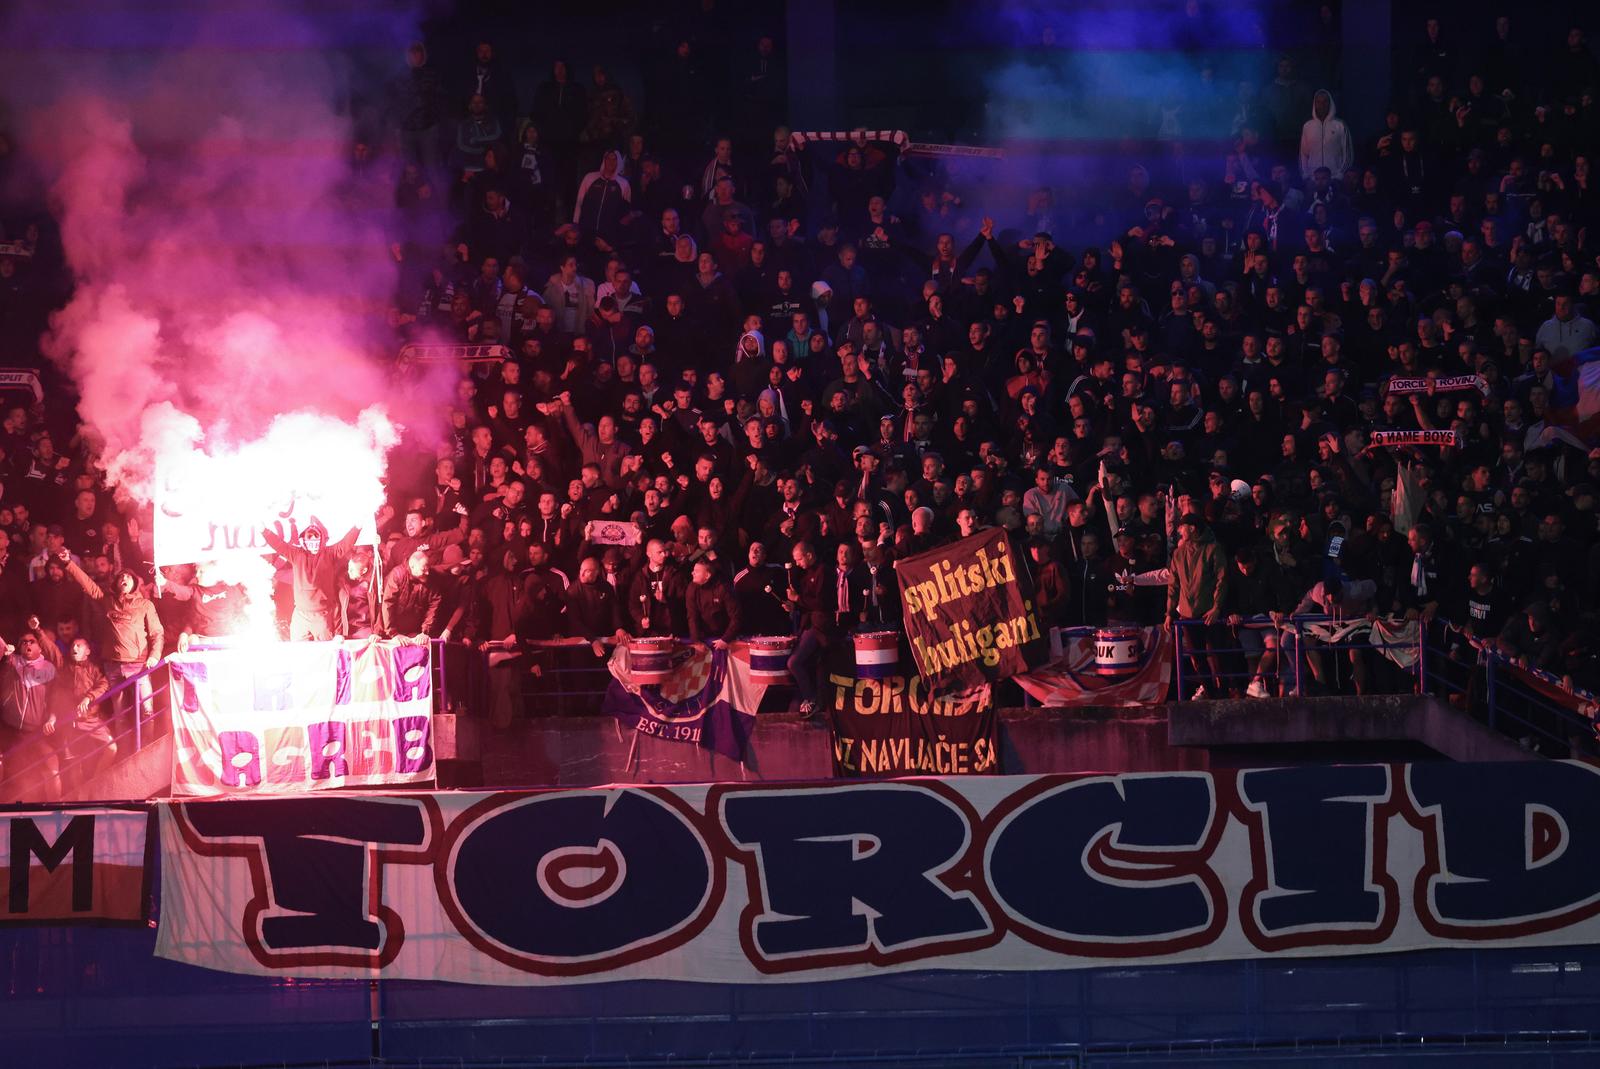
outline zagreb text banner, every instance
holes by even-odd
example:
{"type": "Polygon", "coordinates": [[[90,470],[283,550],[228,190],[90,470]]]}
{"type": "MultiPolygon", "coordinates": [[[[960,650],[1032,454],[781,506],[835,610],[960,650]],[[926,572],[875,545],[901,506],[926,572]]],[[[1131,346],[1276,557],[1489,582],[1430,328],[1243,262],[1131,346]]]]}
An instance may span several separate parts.
{"type": "Polygon", "coordinates": [[[403,640],[355,642],[283,643],[179,653],[169,658],[174,738],[173,794],[188,796],[301,793],[350,786],[402,785],[430,781],[434,775],[430,647],[403,640]]]}
{"type": "Polygon", "coordinates": [[[529,984],[652,978],[717,982],[828,980],[903,969],[1056,970],[1100,965],[1388,952],[1443,946],[1588,944],[1600,938],[1600,771],[1578,763],[1440,763],[1108,775],[936,779],[773,786],[618,787],[526,793],[308,797],[163,804],[160,956],[199,966],[242,973],[529,984]]]}

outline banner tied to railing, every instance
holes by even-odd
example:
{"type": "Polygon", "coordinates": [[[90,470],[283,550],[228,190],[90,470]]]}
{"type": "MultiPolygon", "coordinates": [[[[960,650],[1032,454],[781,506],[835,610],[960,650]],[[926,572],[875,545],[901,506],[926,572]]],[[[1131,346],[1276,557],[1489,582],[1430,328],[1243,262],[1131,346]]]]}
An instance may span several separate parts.
{"type": "Polygon", "coordinates": [[[433,691],[429,645],[402,640],[371,640],[363,642],[279,643],[181,653],[169,657],[174,734],[172,787],[175,795],[239,795],[298,793],[342,787],[400,785],[430,781],[434,775],[432,728],[433,691]]]}
{"type": "Polygon", "coordinates": [[[747,647],[742,644],[731,650],[714,650],[696,643],[661,645],[646,656],[650,672],[635,664],[629,644],[618,644],[606,666],[612,676],[601,702],[600,712],[616,717],[620,725],[642,736],[699,746],[742,762],[767,684],[753,679],[747,647]]]}
{"type": "Polygon", "coordinates": [[[1369,441],[1372,446],[1381,447],[1424,446],[1459,447],[1461,443],[1460,431],[1452,429],[1443,430],[1414,430],[1372,431],[1369,435],[1369,441]]]}
{"type": "Polygon", "coordinates": [[[250,974],[537,985],[648,978],[710,982],[830,980],[909,969],[1056,970],[1127,963],[1333,956],[1456,946],[1589,944],[1600,938],[1600,769],[1576,762],[1344,765],[1193,772],[563,789],[535,793],[360,795],[163,803],[159,955],[196,966],[250,974]]]}

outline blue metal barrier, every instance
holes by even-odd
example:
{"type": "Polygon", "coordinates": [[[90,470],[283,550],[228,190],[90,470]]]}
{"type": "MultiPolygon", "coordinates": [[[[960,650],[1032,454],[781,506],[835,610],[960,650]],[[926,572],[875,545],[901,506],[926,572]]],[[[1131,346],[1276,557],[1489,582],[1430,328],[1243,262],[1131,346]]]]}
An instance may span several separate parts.
{"type": "MultiPolygon", "coordinates": [[[[1547,756],[1566,757],[1574,751],[1591,754],[1600,752],[1594,711],[1600,710],[1600,695],[1569,686],[1552,673],[1518,666],[1491,644],[1474,640],[1443,624],[1432,625],[1461,637],[1449,647],[1428,640],[1429,624],[1420,624],[1416,642],[1390,643],[1361,638],[1329,643],[1308,635],[1308,627],[1349,622],[1324,615],[1282,618],[1280,625],[1259,616],[1243,620],[1238,627],[1280,632],[1280,658],[1290,658],[1290,666],[1279,660],[1278,675],[1285,696],[1304,696],[1306,652],[1364,650],[1385,654],[1393,650],[1415,652],[1415,664],[1400,669],[1413,679],[1416,693],[1430,693],[1547,756]],[[1551,696],[1558,692],[1571,698],[1565,701],[1551,696]]],[[[1174,623],[1176,701],[1188,700],[1192,674],[1186,661],[1192,656],[1249,658],[1258,651],[1242,646],[1205,646],[1201,653],[1185,637],[1188,629],[1209,624],[1189,618],[1174,623]]],[[[1225,681],[1255,676],[1247,661],[1246,671],[1207,672],[1225,681]]]]}
{"type": "Polygon", "coordinates": [[[1519,740],[1525,746],[1550,758],[1600,752],[1592,710],[1600,707],[1600,696],[1568,684],[1550,672],[1519,666],[1490,643],[1474,640],[1447,626],[1446,633],[1460,636],[1451,650],[1425,642],[1422,647],[1425,691],[1438,695],[1458,709],[1483,721],[1489,728],[1519,740]],[[1564,695],[1565,701],[1554,698],[1553,693],[1564,695]],[[1470,651],[1470,660],[1461,656],[1470,651]]]}
{"type": "MultiPolygon", "coordinates": [[[[129,724],[110,733],[110,737],[71,754],[65,747],[59,750],[49,746],[35,761],[14,768],[8,763],[5,769],[4,792],[9,797],[13,784],[28,784],[54,764],[58,781],[72,770],[89,767],[111,751],[124,757],[142,750],[146,743],[161,737],[157,699],[167,693],[170,683],[164,659],[153,666],[120,681],[95,700],[91,707],[103,707],[131,689],[136,695],[129,724]],[[163,677],[158,685],[152,686],[148,702],[138,697],[138,687],[159,674],[163,677]]],[[[73,725],[69,722],[57,726],[57,733],[75,731],[73,725]]],[[[118,718],[114,712],[107,720],[108,725],[115,724],[118,718]]],[[[41,800],[17,798],[12,801],[37,801],[41,800]]]]}
{"type": "MultiPolygon", "coordinates": [[[[1188,657],[1239,658],[1245,663],[1244,671],[1208,671],[1206,675],[1217,677],[1219,683],[1257,678],[1257,669],[1253,666],[1267,650],[1244,645],[1214,646],[1207,643],[1199,653],[1185,639],[1186,631],[1196,627],[1230,627],[1236,635],[1240,630],[1268,632],[1278,635],[1276,679],[1283,696],[1303,697],[1307,691],[1304,671],[1308,654],[1324,652],[1335,655],[1349,651],[1371,651],[1393,662],[1398,671],[1414,679],[1409,690],[1420,691],[1422,675],[1421,641],[1393,643],[1375,640],[1368,631],[1357,637],[1331,642],[1309,633],[1307,629],[1320,625],[1340,626],[1359,622],[1360,618],[1310,614],[1299,616],[1283,616],[1278,622],[1264,615],[1243,618],[1237,625],[1207,624],[1202,619],[1180,619],[1173,622],[1175,701],[1190,701],[1189,684],[1193,682],[1187,663],[1188,657]],[[1417,651],[1416,664],[1406,667],[1388,656],[1390,651],[1417,651]]],[[[1340,663],[1336,658],[1330,670],[1337,676],[1340,663]]]]}

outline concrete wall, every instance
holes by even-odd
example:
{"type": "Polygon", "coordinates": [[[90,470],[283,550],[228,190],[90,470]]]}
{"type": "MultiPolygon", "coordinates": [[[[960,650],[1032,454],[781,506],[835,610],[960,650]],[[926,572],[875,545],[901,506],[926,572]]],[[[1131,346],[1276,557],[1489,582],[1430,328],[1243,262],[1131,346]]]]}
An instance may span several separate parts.
{"type": "MultiPolygon", "coordinates": [[[[833,776],[829,727],[783,714],[761,715],[745,765],[685,744],[654,739],[622,731],[612,717],[579,717],[528,721],[498,732],[475,720],[442,716],[437,735],[442,756],[441,785],[455,786],[595,785],[614,782],[661,783],[756,780],[779,781],[827,779],[833,776]]],[[[1205,750],[1170,748],[1165,707],[1143,709],[1019,709],[1002,711],[1002,768],[1007,773],[1079,771],[1144,771],[1207,768],[1205,750]]]]}
{"type": "MultiPolygon", "coordinates": [[[[1008,774],[1193,770],[1334,761],[1396,761],[1443,757],[1463,761],[1521,760],[1533,756],[1464,714],[1430,698],[1387,696],[1182,703],[1135,708],[1029,708],[1000,710],[1002,771],[1008,774]]],[[[613,783],[669,783],[820,780],[834,777],[829,727],[786,714],[761,714],[744,764],[689,745],[650,738],[622,729],[613,717],[537,717],[498,731],[473,716],[437,715],[435,737],[442,787],[592,786],[613,783]]],[[[163,738],[72,792],[69,800],[136,800],[167,794],[172,756],[170,738],[163,738]]]]}
{"type": "MultiPolygon", "coordinates": [[[[1529,758],[1511,741],[1431,698],[1386,696],[1370,698],[1331,698],[1185,703],[1134,708],[1033,708],[1001,710],[1002,772],[1013,774],[1103,771],[1160,771],[1289,764],[1310,761],[1393,761],[1446,757],[1464,762],[1529,758]]],[[[648,738],[621,729],[615,719],[595,716],[536,719],[497,732],[475,718],[438,717],[441,786],[474,787],[735,781],[789,781],[833,778],[831,740],[828,726],[784,714],[761,715],[744,765],[689,745],[648,738]]]]}

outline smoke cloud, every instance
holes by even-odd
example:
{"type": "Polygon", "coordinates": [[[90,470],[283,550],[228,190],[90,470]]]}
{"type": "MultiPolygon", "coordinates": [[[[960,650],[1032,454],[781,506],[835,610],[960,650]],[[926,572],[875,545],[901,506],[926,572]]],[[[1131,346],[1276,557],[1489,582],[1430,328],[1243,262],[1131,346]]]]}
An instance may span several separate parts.
{"type": "MultiPolygon", "coordinates": [[[[383,451],[395,440],[387,416],[404,417],[384,367],[384,313],[394,291],[394,265],[386,256],[392,197],[385,175],[355,173],[351,105],[361,61],[398,66],[416,24],[399,9],[356,18],[347,12],[319,13],[315,5],[29,0],[0,29],[0,70],[23,150],[41,169],[76,287],[69,304],[54,317],[43,347],[79,387],[81,414],[114,486],[140,504],[151,502],[158,468],[204,455],[217,462],[193,467],[224,483],[259,478],[288,485],[309,477],[318,449],[282,450],[282,465],[261,464],[259,444],[272,441],[274,420],[290,412],[296,440],[312,446],[327,434],[323,468],[349,467],[352,492],[380,502],[383,451]],[[239,469],[225,461],[241,454],[257,458],[239,469]]],[[[257,486],[264,500],[280,498],[283,486],[257,486]]]]}
{"type": "MultiPolygon", "coordinates": [[[[1241,80],[1256,85],[1270,70],[1268,31],[1262,5],[1254,0],[1203,5],[1194,1],[1157,5],[1104,2],[1067,5],[1055,0],[1002,0],[997,9],[983,9],[988,34],[1003,34],[1011,56],[987,75],[983,142],[1007,148],[1007,165],[999,182],[989,182],[982,199],[1004,217],[1003,205],[1020,204],[1030,188],[1053,186],[1058,203],[1093,213],[1086,190],[1120,186],[1132,164],[1170,164],[1168,179],[1185,177],[1186,170],[1218,177],[1221,145],[1229,135],[1241,80]]],[[[1077,237],[1103,240],[1113,228],[1095,226],[1077,237]]]]}
{"type": "Polygon", "coordinates": [[[1205,137],[1217,132],[1207,96],[1233,97],[1237,79],[1258,80],[1266,70],[1262,49],[1267,45],[1267,33],[1259,6],[1252,2],[1206,5],[1193,2],[1161,6],[1118,4],[1065,5],[1024,0],[1003,2],[995,20],[1026,46],[990,78],[989,132],[1000,139],[1094,139],[1113,142],[1123,139],[1205,137]]]}

